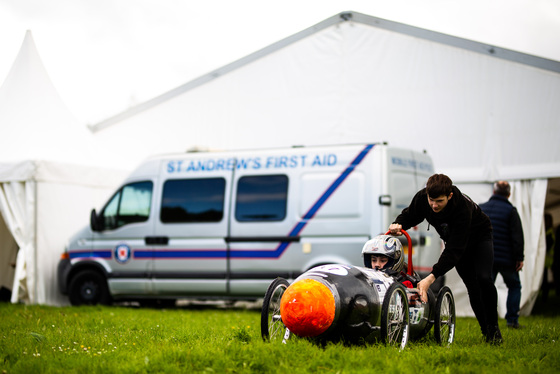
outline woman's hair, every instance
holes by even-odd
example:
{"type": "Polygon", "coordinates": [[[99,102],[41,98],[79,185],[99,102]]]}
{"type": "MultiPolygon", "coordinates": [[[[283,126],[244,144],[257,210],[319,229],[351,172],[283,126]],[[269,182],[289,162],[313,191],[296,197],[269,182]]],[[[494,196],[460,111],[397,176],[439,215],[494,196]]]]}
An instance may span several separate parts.
{"type": "Polygon", "coordinates": [[[443,174],[433,174],[428,180],[426,186],[426,190],[430,198],[436,198],[443,195],[448,196],[452,193],[452,183],[451,179],[447,176],[443,174]]]}

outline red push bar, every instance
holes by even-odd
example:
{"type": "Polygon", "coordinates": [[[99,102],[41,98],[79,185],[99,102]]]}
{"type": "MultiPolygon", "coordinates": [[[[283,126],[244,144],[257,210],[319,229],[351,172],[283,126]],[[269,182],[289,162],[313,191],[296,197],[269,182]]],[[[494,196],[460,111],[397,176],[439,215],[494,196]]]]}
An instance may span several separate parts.
{"type": "MultiPolygon", "coordinates": [[[[409,235],[406,231],[401,229],[401,231],[405,236],[407,238],[408,244],[408,264],[407,273],[408,275],[412,275],[414,274],[413,270],[412,257],[412,243],[411,239],[409,235]]],[[[385,235],[388,235],[392,232],[388,231],[385,235]]]]}

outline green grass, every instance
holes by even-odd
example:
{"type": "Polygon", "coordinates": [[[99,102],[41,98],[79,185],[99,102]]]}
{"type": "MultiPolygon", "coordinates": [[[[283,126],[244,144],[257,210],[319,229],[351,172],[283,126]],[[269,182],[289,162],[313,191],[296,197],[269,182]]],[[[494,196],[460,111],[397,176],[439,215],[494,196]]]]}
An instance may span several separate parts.
{"type": "Polygon", "coordinates": [[[560,317],[544,306],[545,313],[520,319],[525,329],[513,330],[505,329],[505,321],[500,320],[505,344],[497,347],[484,343],[477,324],[473,318],[458,318],[456,339],[452,347],[440,347],[430,339],[409,343],[404,351],[378,345],[348,347],[338,344],[330,344],[323,348],[302,339],[294,339],[285,344],[263,342],[260,336],[260,311],[251,310],[207,308],[144,309],[125,307],[51,307],[2,304],[0,306],[0,367],[1,373],[190,373],[370,373],[374,372],[397,373],[560,373],[560,317]]]}

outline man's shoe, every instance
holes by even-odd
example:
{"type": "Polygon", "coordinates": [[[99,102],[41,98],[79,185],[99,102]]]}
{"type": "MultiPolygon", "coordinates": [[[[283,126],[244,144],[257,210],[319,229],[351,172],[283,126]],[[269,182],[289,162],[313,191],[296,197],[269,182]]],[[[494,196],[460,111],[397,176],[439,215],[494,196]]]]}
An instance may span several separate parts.
{"type": "Polygon", "coordinates": [[[487,328],[486,342],[491,344],[494,345],[501,345],[503,341],[503,339],[498,325],[489,325],[487,328]]]}
{"type": "Polygon", "coordinates": [[[522,329],[523,327],[523,326],[516,322],[517,323],[507,323],[507,327],[513,329],[522,329]]]}

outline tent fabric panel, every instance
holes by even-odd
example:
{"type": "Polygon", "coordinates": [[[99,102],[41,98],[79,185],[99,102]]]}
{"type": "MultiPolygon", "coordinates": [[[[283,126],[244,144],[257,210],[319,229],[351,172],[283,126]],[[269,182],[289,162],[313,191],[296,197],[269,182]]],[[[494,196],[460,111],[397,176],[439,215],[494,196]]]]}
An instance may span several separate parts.
{"type": "MultiPolygon", "coordinates": [[[[16,162],[0,162],[0,182],[22,182],[32,180],[43,182],[51,182],[71,184],[78,184],[88,186],[98,186],[101,188],[113,187],[119,184],[127,176],[128,171],[117,167],[113,168],[109,168],[52,161],[38,159],[38,160],[29,159],[16,162]]],[[[117,160],[114,164],[118,164],[117,160]]]]}
{"type": "Polygon", "coordinates": [[[92,166],[56,162],[52,162],[40,159],[37,163],[37,169],[33,179],[39,182],[46,182],[64,184],[80,185],[85,186],[96,186],[101,189],[112,188],[121,183],[128,173],[122,170],[92,166]]]}
{"type": "Polygon", "coordinates": [[[346,11],[328,18],[319,23],[270,45],[180,86],[95,124],[90,126],[93,132],[97,132],[158,105],[188,91],[196,88],[246,65],[258,60],[281,49],[288,47],[292,44],[330,27],[336,27],[345,22],[353,24],[361,24],[368,25],[377,29],[410,36],[430,42],[442,44],[477,53],[526,65],[553,72],[560,73],[560,62],[526,54],[457,37],[433,31],[391,21],[352,11],[346,11]]]}
{"type": "Polygon", "coordinates": [[[31,180],[35,174],[37,167],[36,162],[32,160],[23,160],[25,161],[13,162],[0,162],[0,182],[7,182],[24,181],[31,180]]]}
{"type": "Polygon", "coordinates": [[[7,289],[12,290],[15,273],[16,256],[19,248],[0,213],[0,287],[4,287],[7,289]]]}
{"type": "MultiPolygon", "coordinates": [[[[43,160],[74,163],[78,165],[87,165],[119,169],[110,149],[105,148],[103,143],[97,143],[95,138],[86,125],[77,120],[67,107],[54,86],[41,60],[30,31],[28,31],[17,56],[6,78],[0,87],[0,123],[4,125],[0,139],[0,162],[18,163],[24,160],[43,160]]],[[[25,180],[32,171],[17,170],[16,174],[8,173],[4,165],[0,164],[0,181],[8,180],[6,178],[25,180]]]]}
{"type": "Polygon", "coordinates": [[[12,291],[12,302],[24,302],[34,304],[63,305],[68,301],[59,294],[56,282],[56,267],[64,245],[71,235],[88,222],[90,210],[106,200],[127,174],[122,171],[39,160],[28,160],[20,162],[0,164],[0,212],[8,232],[1,237],[3,245],[1,256],[9,255],[5,253],[11,247],[10,243],[15,242],[18,249],[15,270],[12,270],[13,278],[9,287],[12,291]]]}
{"type": "Polygon", "coordinates": [[[124,175],[122,172],[107,173],[107,179],[103,170],[84,166],[80,167],[71,165],[39,161],[16,164],[24,166],[35,165],[35,174],[28,176],[28,181],[0,182],[0,213],[5,222],[9,233],[20,249],[17,255],[15,272],[12,282],[12,302],[22,302],[34,304],[67,305],[68,301],[58,291],[56,268],[65,244],[72,234],[88,223],[90,209],[99,207],[113,192],[124,175]]]}
{"type": "Polygon", "coordinates": [[[19,248],[12,290],[12,302],[19,301],[20,293],[28,295],[30,304],[40,302],[41,298],[37,293],[36,265],[35,220],[36,183],[32,181],[27,182],[9,182],[0,184],[0,212],[7,226],[19,248]]]}
{"type": "MultiPolygon", "coordinates": [[[[525,252],[524,269],[519,273],[522,280],[522,287],[521,314],[526,316],[529,315],[537,298],[544,272],[544,266],[546,251],[546,238],[544,220],[544,210],[547,185],[547,180],[539,179],[526,181],[515,182],[512,187],[512,202],[517,208],[521,217],[523,226],[525,242],[525,252]],[[521,188],[515,188],[519,184],[521,184],[521,188]]],[[[507,289],[504,285],[501,290],[507,289]]],[[[505,315],[505,303],[503,309],[505,315]]]]}
{"type": "Polygon", "coordinates": [[[354,22],[345,22],[320,31],[149,109],[95,133],[98,139],[119,152],[124,163],[136,164],[150,153],[184,152],[188,148],[234,149],[386,141],[391,145],[428,151],[440,171],[461,176],[460,181],[485,181],[503,178],[522,178],[516,170],[531,170],[531,178],[558,177],[560,152],[554,141],[560,137],[560,109],[551,103],[560,102],[560,74],[447,45],[354,22]],[[127,141],[132,133],[144,140],[131,144],[127,141]],[[445,140],[436,142],[433,137],[445,130],[445,140]]]}
{"type": "Polygon", "coordinates": [[[92,208],[97,207],[109,197],[112,190],[100,190],[89,186],[44,182],[40,182],[37,187],[37,261],[42,265],[38,268],[37,275],[44,285],[44,299],[43,303],[51,305],[69,305],[68,298],[60,294],[57,279],[57,268],[60,257],[68,240],[73,235],[89,223],[90,212],[92,208]]]}
{"type": "Polygon", "coordinates": [[[0,88],[0,123],[9,125],[4,128],[0,140],[0,160],[16,162],[22,159],[47,159],[55,161],[62,161],[70,157],[76,162],[86,164],[91,160],[88,156],[93,150],[93,138],[85,125],[81,125],[68,109],[55,88],[42,62],[30,32],[28,31],[17,56],[6,78],[0,88]]]}

